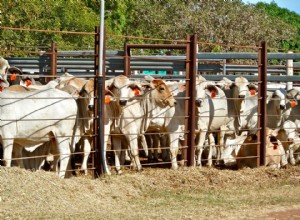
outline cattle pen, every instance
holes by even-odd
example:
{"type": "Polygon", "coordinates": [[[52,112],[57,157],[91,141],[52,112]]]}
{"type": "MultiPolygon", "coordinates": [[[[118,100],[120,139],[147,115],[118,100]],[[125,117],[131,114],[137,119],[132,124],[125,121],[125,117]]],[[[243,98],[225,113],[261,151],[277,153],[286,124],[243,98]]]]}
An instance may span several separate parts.
{"type": "MultiPolygon", "coordinates": [[[[60,77],[67,72],[78,78],[87,79],[93,79],[95,88],[94,92],[93,133],[83,135],[93,139],[93,145],[89,161],[88,170],[92,172],[95,177],[106,173],[104,162],[106,158],[103,145],[103,141],[106,135],[104,125],[106,119],[104,115],[105,99],[105,80],[114,78],[119,75],[124,75],[134,81],[141,82],[150,71],[152,77],[168,82],[184,82],[186,87],[186,94],[184,98],[185,106],[181,116],[184,120],[183,129],[178,137],[180,154],[178,158],[181,165],[196,166],[195,153],[195,137],[199,131],[195,122],[197,117],[196,106],[197,96],[196,92],[197,78],[200,74],[207,80],[218,84],[224,77],[232,81],[241,76],[245,78],[257,88],[255,95],[257,103],[256,112],[250,117],[257,117],[255,128],[257,138],[254,144],[256,148],[256,155],[244,156],[240,158],[236,155],[235,159],[247,158],[254,159],[257,167],[266,165],[267,130],[268,117],[267,106],[269,101],[268,96],[268,91],[274,91],[278,89],[289,90],[296,87],[300,80],[299,75],[300,63],[295,61],[300,60],[300,53],[282,52],[268,52],[267,41],[262,41],[255,45],[248,46],[234,45],[218,45],[225,48],[231,48],[226,52],[213,53],[209,52],[200,52],[206,50],[206,46],[212,43],[198,42],[196,33],[183,40],[151,39],[142,39],[152,43],[138,44],[133,42],[135,38],[124,36],[125,40],[131,40],[133,43],[126,41],[123,50],[106,50],[104,57],[103,75],[99,76],[99,27],[93,33],[55,32],[57,34],[81,34],[92,35],[95,39],[94,50],[60,51],[59,46],[54,43],[47,49],[42,51],[11,50],[2,50],[3,57],[8,60],[10,66],[14,66],[23,71],[23,76],[33,77],[37,81],[45,84],[60,77]],[[18,54],[26,54],[31,56],[23,57],[18,54]]],[[[163,160],[157,157],[155,161],[148,160],[143,153],[143,149],[139,148],[143,167],[152,166],[171,167],[171,159],[163,160]]],[[[110,168],[115,169],[113,162],[115,149],[110,144],[111,149],[106,150],[110,168]]],[[[218,148],[219,142],[213,143],[215,138],[211,139],[207,137],[204,146],[213,145],[218,148]]],[[[169,149],[164,146],[153,146],[152,150],[161,152],[169,149]]],[[[170,131],[166,130],[159,131],[160,136],[169,135],[170,131]]],[[[13,31],[38,31],[36,30],[14,28],[13,31]]],[[[155,135],[159,132],[149,131],[142,135],[155,135]]],[[[26,161],[36,156],[17,157],[26,161]]],[[[200,158],[204,165],[208,162],[208,158],[200,158]]],[[[81,155],[85,153],[81,151],[70,153],[76,155],[81,155]]],[[[249,126],[239,130],[242,131],[249,131],[249,126]]],[[[219,132],[222,128],[218,130],[210,130],[211,133],[219,132]]],[[[131,167],[126,162],[123,167],[131,167]]],[[[228,134],[233,130],[227,127],[228,134]]],[[[11,30],[11,28],[0,27],[4,29],[11,30]]],[[[40,155],[37,157],[45,157],[48,155],[40,155]]],[[[298,102],[297,98],[293,97],[294,101],[298,102]]],[[[39,30],[47,33],[47,30],[39,30]]],[[[214,159],[214,164],[218,160],[214,159]]],[[[105,37],[114,37],[109,35],[105,37]]],[[[110,137],[114,136],[113,132],[110,137]]]]}

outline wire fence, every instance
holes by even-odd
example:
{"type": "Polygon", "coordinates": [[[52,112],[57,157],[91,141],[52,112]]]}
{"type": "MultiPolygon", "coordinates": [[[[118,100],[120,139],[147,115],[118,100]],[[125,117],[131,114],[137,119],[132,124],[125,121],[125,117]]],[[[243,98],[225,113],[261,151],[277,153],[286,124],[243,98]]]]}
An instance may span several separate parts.
{"type": "MultiPolygon", "coordinates": [[[[166,42],[166,46],[170,43],[182,44],[186,46],[180,51],[185,51],[186,55],[185,57],[173,57],[167,54],[162,57],[155,57],[151,56],[147,57],[142,57],[138,55],[126,54],[124,48],[124,55],[107,55],[107,57],[114,58],[119,58],[124,61],[128,60],[143,61],[148,60],[154,67],[157,63],[166,61],[176,63],[181,63],[184,68],[185,75],[181,80],[173,76],[174,72],[170,72],[171,76],[169,76],[168,80],[175,81],[184,81],[187,86],[191,88],[194,79],[192,79],[191,75],[188,76],[190,69],[195,68],[194,72],[198,75],[201,65],[210,64],[228,64],[227,59],[217,60],[211,60],[197,61],[196,66],[189,66],[193,61],[193,57],[189,54],[190,50],[189,46],[192,41],[190,39],[186,40],[176,40],[152,38],[143,38],[131,36],[112,35],[108,35],[109,37],[113,37],[137,40],[146,40],[154,42],[166,42]]],[[[146,135],[172,135],[177,134],[186,142],[179,145],[177,150],[181,151],[183,164],[188,165],[194,164],[186,155],[198,149],[191,148],[187,139],[191,133],[190,127],[185,127],[184,131],[165,131],[153,132],[149,131],[146,135]]],[[[43,51],[42,55],[46,55],[50,57],[50,61],[48,67],[48,71],[54,68],[54,70],[51,75],[39,74],[34,76],[39,78],[54,79],[52,78],[59,79],[62,74],[56,74],[58,63],[51,60],[51,57],[67,56],[74,57],[78,56],[83,57],[91,57],[96,60],[97,54],[93,53],[79,54],[68,54],[65,52],[60,52],[55,49],[51,51],[43,51]]],[[[140,147],[138,149],[143,166],[154,166],[152,167],[163,165],[171,166],[171,158],[169,158],[165,161],[160,157],[163,150],[170,150],[170,147],[159,144],[157,146],[153,146],[151,150],[159,151],[159,158],[158,162],[149,162],[142,152],[145,150],[140,147]]],[[[231,144],[227,144],[226,140],[222,146],[217,140],[215,144],[211,144],[215,147],[222,147],[227,148],[230,146],[249,146],[257,148],[256,155],[240,157],[237,155],[233,160],[250,159],[260,159],[262,154],[258,151],[262,149],[260,139],[253,143],[231,144]]],[[[93,35],[97,36],[97,32],[76,32],[62,31],[40,30],[20,28],[2,27],[0,28],[15,31],[27,31],[51,33],[64,34],[93,35]]],[[[260,46],[255,46],[223,44],[214,44],[206,42],[197,42],[195,46],[210,45],[228,47],[234,47],[238,49],[248,49],[254,51],[258,54],[260,49],[264,49],[260,46]]],[[[191,119],[190,111],[194,111],[191,107],[191,103],[189,108],[182,109],[182,115],[178,116],[172,116],[169,119],[185,120],[184,127],[188,124],[187,120],[191,120],[195,124],[197,117],[191,119]]],[[[222,132],[233,133],[237,130],[233,128],[223,128],[213,129],[208,127],[200,130],[194,129],[197,131],[219,134],[222,132]]],[[[259,121],[263,114],[259,109],[258,106],[262,99],[266,99],[266,97],[262,97],[259,90],[256,96],[256,105],[252,108],[256,108],[255,115],[250,116],[255,118],[259,121]]],[[[88,170],[93,171],[96,169],[94,155],[101,149],[96,146],[94,146],[89,159],[88,170]]],[[[22,53],[41,55],[40,51],[14,50],[1,50],[1,53],[7,54],[22,53]]],[[[182,98],[174,98],[178,100],[182,99],[186,103],[194,102],[198,95],[193,92],[188,92],[186,96],[182,98]]],[[[99,113],[94,111],[94,116],[90,117],[81,117],[77,118],[79,121],[88,119],[92,121],[98,120],[100,118],[114,120],[114,117],[106,118],[97,114],[99,113]]],[[[80,138],[84,137],[97,138],[99,137],[99,131],[94,130],[89,134],[74,135],[75,138],[80,138]]],[[[214,100],[220,100],[225,99],[232,102],[243,101],[243,99],[238,97],[226,97],[222,98],[218,97],[214,97],[214,100]]],[[[26,160],[36,158],[46,158],[48,154],[43,155],[15,158],[10,159],[12,160],[26,160]]],[[[249,114],[238,113],[229,115],[238,123],[241,117],[249,117],[249,114]]],[[[76,75],[77,78],[89,78],[96,79],[99,77],[94,74],[87,74],[85,73],[76,75]]],[[[112,159],[116,151],[110,143],[106,152],[112,159]]],[[[257,71],[258,73],[261,66],[259,55],[255,59],[257,71]]],[[[127,73],[133,81],[136,81],[133,70],[130,70],[130,62],[129,64],[129,73],[127,73]]],[[[112,138],[119,135],[105,131],[104,137],[105,136],[112,138]]],[[[260,126],[258,122],[253,128],[259,132],[265,128],[260,126]]],[[[78,152],[71,152],[65,156],[74,155],[84,155],[83,151],[78,152]]],[[[152,118],[148,118],[149,120],[162,119],[168,119],[167,115],[163,117],[158,117],[152,118]]],[[[26,121],[34,121],[40,119],[18,119],[17,122],[26,121]]],[[[15,121],[15,119],[1,118],[2,123],[3,122],[15,121]]],[[[112,169],[116,168],[115,164],[112,161],[114,160],[108,160],[112,169]]],[[[255,82],[257,87],[262,83],[257,76],[255,82]]],[[[212,120],[211,115],[201,116],[201,119],[207,118],[212,120]]],[[[248,126],[244,128],[239,128],[240,132],[249,130],[248,126]]],[[[204,165],[209,159],[204,157],[201,159],[204,165]]],[[[77,171],[83,169],[78,167],[67,171],[77,171]]],[[[100,97],[96,93],[93,98],[95,100],[99,100],[100,97]]],[[[210,144],[206,142],[204,144],[204,150],[208,148],[210,144]]],[[[45,120],[56,120],[58,119],[42,118],[41,123],[45,120]]],[[[230,64],[240,64],[239,62],[234,63],[235,59],[231,59],[230,64]]],[[[293,70],[293,66],[285,65],[285,68],[293,70]]],[[[212,80],[212,84],[217,84],[220,80],[212,80]]],[[[136,117],[125,117],[122,119],[130,119],[134,120],[136,117]]],[[[107,74],[106,79],[112,78],[115,76],[107,74]]],[[[155,74],[151,75],[159,79],[162,76],[155,74]]],[[[281,157],[283,154],[273,154],[272,156],[281,157]]],[[[291,143],[287,140],[280,142],[283,144],[291,143]]],[[[212,158],[214,163],[218,162],[218,158],[212,158]]],[[[148,67],[141,65],[140,69],[142,70],[148,67]]],[[[206,97],[202,99],[212,100],[212,97],[206,97]]],[[[270,117],[278,117],[278,115],[269,114],[270,117]]],[[[132,135],[141,135],[141,133],[129,133],[132,135]]],[[[63,156],[60,154],[53,154],[54,157],[63,156]]],[[[150,48],[149,46],[147,54],[150,55],[151,46],[150,48]]],[[[145,97],[136,97],[137,100],[141,99],[145,99],[145,97]]],[[[213,119],[222,118],[222,116],[215,116],[213,119]]],[[[11,139],[19,139],[25,137],[14,137],[11,139]]],[[[126,151],[129,149],[118,149],[118,151],[126,151]]],[[[278,48],[267,48],[270,49],[280,51],[278,48]]],[[[21,76],[31,76],[31,74],[25,74],[21,76]]],[[[153,50],[160,49],[157,45],[153,50]]],[[[117,97],[118,100],[127,97],[117,97]]],[[[126,73],[125,66],[122,73],[126,73]]],[[[44,99],[39,97],[30,99],[44,99]]],[[[232,155],[230,157],[222,159],[232,159],[232,155]]],[[[143,75],[143,70],[138,73],[143,75]]],[[[264,154],[266,158],[271,156],[264,154]]],[[[131,165],[122,164],[126,167],[131,165]]],[[[20,98],[9,98],[18,100],[20,98]]],[[[278,99],[272,98],[269,100],[276,100],[278,99]]],[[[253,59],[247,59],[249,60],[253,62],[253,59]]],[[[161,70],[170,70],[166,68],[161,70]]],[[[1,99],[6,99],[5,97],[1,97],[1,99]]],[[[78,99],[83,99],[82,97],[78,97],[78,99]]],[[[62,97],[60,98],[64,99],[67,97],[62,97]]],[[[65,119],[69,121],[73,119],[65,119]]],[[[64,136],[68,138],[72,136],[64,136]]],[[[163,45],[161,50],[164,50],[163,45]]],[[[94,66],[93,70],[97,68],[94,66]]],[[[228,117],[224,115],[223,118],[228,117]]],[[[271,129],[278,129],[274,127],[271,129]]],[[[43,137],[36,137],[37,139],[43,137]]]]}

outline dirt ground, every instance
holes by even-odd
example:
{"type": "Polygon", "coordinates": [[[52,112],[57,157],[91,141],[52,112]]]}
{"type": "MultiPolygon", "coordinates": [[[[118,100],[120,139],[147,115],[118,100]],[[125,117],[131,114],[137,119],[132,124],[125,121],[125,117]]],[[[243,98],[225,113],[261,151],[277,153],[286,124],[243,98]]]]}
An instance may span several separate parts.
{"type": "Polygon", "coordinates": [[[138,173],[130,170],[125,170],[121,176],[113,175],[94,179],[90,176],[79,176],[68,179],[60,179],[53,173],[42,171],[33,172],[15,168],[0,167],[0,219],[135,219],[300,219],[300,165],[279,170],[272,170],[264,168],[250,169],[244,169],[236,171],[230,170],[220,170],[213,168],[202,168],[202,169],[183,167],[176,171],[167,169],[155,168],[145,168],[143,172],[138,173]]]}

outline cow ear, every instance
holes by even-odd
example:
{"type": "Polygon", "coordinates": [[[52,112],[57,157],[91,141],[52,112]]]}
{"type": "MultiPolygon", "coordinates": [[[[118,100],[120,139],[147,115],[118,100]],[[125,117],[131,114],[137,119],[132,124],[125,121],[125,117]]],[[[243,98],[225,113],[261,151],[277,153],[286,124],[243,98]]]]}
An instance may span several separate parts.
{"type": "Polygon", "coordinates": [[[275,137],[278,136],[280,129],[281,128],[278,128],[274,129],[271,133],[271,135],[275,137]]]}
{"type": "Polygon", "coordinates": [[[147,75],[144,77],[147,82],[151,82],[156,78],[151,77],[153,76],[147,75]]]}
{"type": "Polygon", "coordinates": [[[217,96],[218,94],[218,90],[216,86],[214,85],[207,85],[206,89],[209,91],[211,98],[213,98],[217,96]]]}
{"type": "Polygon", "coordinates": [[[141,91],[142,91],[142,87],[135,83],[133,83],[128,86],[134,91],[134,95],[136,96],[140,95],[141,91]]]}
{"type": "Polygon", "coordinates": [[[184,92],[186,89],[186,85],[180,85],[178,89],[180,92],[184,92]]]}
{"type": "Polygon", "coordinates": [[[20,68],[15,67],[11,66],[13,67],[9,67],[7,71],[9,74],[15,73],[16,74],[22,75],[23,74],[22,70],[18,69],[20,68]]]}
{"type": "Polygon", "coordinates": [[[258,89],[256,85],[252,83],[248,85],[249,90],[254,90],[256,93],[258,90],[258,89]]]}

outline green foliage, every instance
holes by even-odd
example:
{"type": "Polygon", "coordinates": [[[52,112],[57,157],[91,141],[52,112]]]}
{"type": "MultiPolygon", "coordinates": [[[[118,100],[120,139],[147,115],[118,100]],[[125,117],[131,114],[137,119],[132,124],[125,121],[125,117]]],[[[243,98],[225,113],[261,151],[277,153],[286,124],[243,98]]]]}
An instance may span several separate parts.
{"type": "MultiPolygon", "coordinates": [[[[98,18],[91,8],[86,7],[85,2],[73,0],[58,0],[54,1],[50,0],[28,0],[18,1],[2,0],[2,19],[1,17],[2,26],[7,27],[13,27],[29,29],[83,32],[93,32],[98,24],[98,18]]],[[[49,33],[26,31],[16,31],[4,29],[0,29],[1,39],[1,49],[17,49],[24,46],[29,49],[37,46],[49,46],[53,42],[57,43],[60,49],[71,49],[93,47],[94,39],[94,35],[83,35],[65,34],[50,32],[49,33]]]]}
{"type": "Polygon", "coordinates": [[[256,4],[256,8],[262,10],[267,14],[275,19],[279,20],[283,23],[284,21],[283,28],[287,26],[293,26],[295,30],[294,32],[295,36],[293,39],[285,40],[284,39],[280,42],[279,43],[279,47],[285,50],[295,50],[300,51],[300,15],[287,9],[281,8],[280,8],[274,1],[269,4],[260,2],[256,4]]]}
{"type": "MultiPolygon", "coordinates": [[[[242,51],[242,47],[234,47],[229,45],[256,45],[259,40],[267,40],[269,48],[300,49],[300,17],[295,13],[278,7],[274,2],[270,4],[260,3],[256,5],[243,3],[239,0],[226,1],[214,0],[207,1],[191,0],[149,0],[145,1],[129,0],[105,0],[105,22],[107,37],[106,49],[122,49],[125,41],[137,43],[171,43],[167,40],[186,40],[188,34],[197,33],[199,42],[208,42],[214,44],[200,44],[200,51],[242,51]],[[159,41],[123,37],[119,35],[140,37],[166,39],[159,41]]],[[[52,30],[82,32],[94,32],[95,26],[99,26],[100,0],[2,0],[0,4],[2,13],[1,20],[1,25],[5,27],[16,27],[43,30],[52,30]]],[[[52,42],[58,43],[59,50],[71,50],[93,48],[94,40],[94,35],[65,34],[51,32],[47,33],[0,29],[1,38],[0,43],[1,49],[15,49],[19,47],[36,48],[36,46],[50,46],[52,42]]]]}

